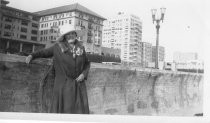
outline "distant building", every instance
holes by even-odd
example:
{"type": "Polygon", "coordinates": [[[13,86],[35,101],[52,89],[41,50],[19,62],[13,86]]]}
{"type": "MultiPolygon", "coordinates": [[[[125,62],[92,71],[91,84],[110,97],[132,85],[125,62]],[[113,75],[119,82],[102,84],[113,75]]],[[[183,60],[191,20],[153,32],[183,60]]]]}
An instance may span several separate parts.
{"type": "MultiPolygon", "coordinates": [[[[158,54],[158,61],[163,62],[165,61],[165,48],[163,46],[159,46],[158,51],[159,51],[158,54]]],[[[156,46],[152,46],[152,62],[155,62],[156,58],[156,46]]]]}
{"type": "Polygon", "coordinates": [[[140,42],[142,48],[141,52],[142,50],[142,56],[141,60],[143,60],[141,62],[143,67],[148,67],[148,63],[152,62],[152,44],[147,42],[140,42]]]}
{"type": "Polygon", "coordinates": [[[120,58],[121,53],[120,49],[116,49],[112,48],[102,47],[102,55],[107,56],[111,56],[115,57],[120,58]]]}
{"type": "Polygon", "coordinates": [[[194,70],[192,69],[197,70],[204,70],[204,62],[200,60],[189,60],[191,61],[183,62],[177,62],[176,65],[176,69],[179,70],[194,70]]]}
{"type": "Polygon", "coordinates": [[[75,4],[74,4],[58,7],[45,10],[34,13],[40,15],[41,17],[40,21],[39,32],[40,36],[39,37],[40,41],[46,43],[48,47],[49,46],[56,41],[57,38],[62,30],[79,29],[86,29],[88,33],[84,36],[79,38],[79,40],[83,41],[84,46],[85,44],[86,52],[89,53],[101,54],[102,35],[103,21],[106,19],[92,11],[85,7],[77,3],[75,4]]]}
{"type": "Polygon", "coordinates": [[[118,13],[118,15],[114,18],[112,18],[106,21],[104,21],[103,36],[102,46],[105,47],[117,49],[121,49],[121,61],[123,62],[127,62],[136,64],[137,63],[141,63],[141,46],[140,42],[142,41],[142,23],[139,17],[135,16],[136,15],[122,13],[118,13]]]}
{"type": "Polygon", "coordinates": [[[38,42],[38,34],[39,20],[39,16],[36,14],[35,14],[21,10],[7,6],[7,4],[10,2],[3,0],[1,0],[0,3],[1,3],[0,8],[0,51],[3,52],[17,53],[21,52],[30,53],[43,48],[45,47],[45,44],[38,42]]]}
{"type": "Polygon", "coordinates": [[[173,61],[177,63],[185,63],[192,60],[197,60],[198,58],[198,54],[197,53],[187,52],[175,52],[173,55],[173,61]]]}

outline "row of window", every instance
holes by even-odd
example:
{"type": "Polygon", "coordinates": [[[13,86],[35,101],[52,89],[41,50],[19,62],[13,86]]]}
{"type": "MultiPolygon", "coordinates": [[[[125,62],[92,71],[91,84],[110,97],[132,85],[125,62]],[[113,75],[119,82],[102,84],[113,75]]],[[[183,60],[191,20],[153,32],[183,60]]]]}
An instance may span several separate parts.
{"type": "Polygon", "coordinates": [[[46,30],[42,30],[40,31],[40,35],[47,35],[48,33],[53,34],[51,33],[55,33],[55,34],[60,32],[59,29],[50,29],[46,30]]]}
{"type": "MultiPolygon", "coordinates": [[[[4,35],[3,36],[7,37],[11,37],[15,35],[10,32],[4,32],[4,35]]],[[[27,35],[20,34],[20,37],[18,38],[22,39],[27,39],[27,35]]],[[[31,40],[33,41],[37,41],[37,36],[31,36],[31,40]]],[[[18,37],[18,33],[17,36],[18,37]]]]}
{"type": "MultiPolygon", "coordinates": [[[[21,32],[27,33],[27,31],[28,33],[27,28],[21,27],[21,32]]],[[[31,30],[31,34],[37,35],[38,33],[38,31],[36,30],[31,30]]]]}
{"type": "MultiPolygon", "coordinates": [[[[3,19],[7,22],[8,22],[12,23],[16,20],[8,17],[6,17],[3,19]]],[[[21,23],[21,25],[28,26],[29,26],[29,22],[27,21],[22,20],[21,23]]],[[[37,28],[38,28],[38,24],[36,23],[32,23],[32,27],[37,28]]],[[[17,21],[20,22],[20,20],[17,21]]]]}
{"type": "Polygon", "coordinates": [[[7,10],[9,9],[5,10],[5,8],[3,11],[8,15],[16,16],[22,18],[20,17],[30,19],[32,18],[32,20],[37,21],[39,21],[39,17],[30,15],[22,12],[11,10],[7,10]],[[30,16],[31,16],[31,17],[30,18],[30,16]]]}
{"type": "Polygon", "coordinates": [[[72,12],[67,12],[69,13],[55,14],[57,15],[46,16],[41,18],[41,21],[46,21],[54,19],[58,19],[66,17],[71,17],[72,16],[72,12]]]}
{"type": "Polygon", "coordinates": [[[71,24],[72,22],[72,20],[64,20],[66,21],[62,20],[64,21],[60,21],[48,23],[44,23],[40,25],[40,28],[45,28],[51,26],[61,26],[65,24],[71,24]]]}
{"type": "Polygon", "coordinates": [[[102,20],[96,17],[94,17],[90,15],[85,14],[80,12],[76,12],[75,15],[80,18],[82,19],[89,20],[87,21],[99,24],[102,24],[104,22],[102,20]]]}
{"type": "Polygon", "coordinates": [[[52,40],[56,40],[56,36],[43,36],[45,37],[40,37],[40,41],[45,41],[52,40]]]}
{"type": "Polygon", "coordinates": [[[123,19],[119,20],[120,19],[116,20],[107,22],[110,23],[108,24],[115,23],[125,21],[129,21],[129,19],[123,19]]]}
{"type": "MultiPolygon", "coordinates": [[[[15,30],[15,28],[14,24],[13,26],[8,24],[5,24],[4,28],[12,31],[14,28],[15,30]]],[[[21,27],[20,31],[26,33],[27,33],[27,31],[28,29],[24,27],[21,27]]],[[[31,30],[31,33],[37,35],[38,33],[38,31],[36,30],[31,30]]],[[[19,31],[19,26],[18,29],[19,31]]]]}

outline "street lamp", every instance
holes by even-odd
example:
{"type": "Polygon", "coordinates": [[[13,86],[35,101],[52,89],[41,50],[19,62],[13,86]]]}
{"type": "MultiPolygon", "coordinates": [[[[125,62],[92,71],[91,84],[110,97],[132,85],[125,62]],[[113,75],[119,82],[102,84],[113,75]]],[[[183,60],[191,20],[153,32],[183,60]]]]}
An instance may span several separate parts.
{"type": "Polygon", "coordinates": [[[158,63],[159,59],[158,61],[159,49],[158,51],[159,47],[159,35],[160,21],[162,21],[163,23],[164,17],[164,16],[166,8],[160,8],[161,12],[161,17],[156,17],[156,15],[157,9],[152,9],[151,11],[152,13],[153,25],[155,21],[156,23],[156,34],[157,32],[156,37],[156,55],[155,64],[155,68],[158,69],[158,63]]]}

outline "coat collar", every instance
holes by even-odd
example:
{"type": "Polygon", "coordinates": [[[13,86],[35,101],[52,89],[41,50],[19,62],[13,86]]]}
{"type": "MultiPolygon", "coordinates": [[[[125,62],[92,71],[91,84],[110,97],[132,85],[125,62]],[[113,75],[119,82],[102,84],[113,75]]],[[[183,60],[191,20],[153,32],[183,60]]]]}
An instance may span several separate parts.
{"type": "MultiPolygon", "coordinates": [[[[59,47],[60,47],[62,52],[64,53],[70,49],[69,44],[68,46],[68,42],[64,41],[65,42],[58,42],[59,47]]],[[[83,45],[76,39],[74,44],[76,48],[77,47],[83,48],[83,45]]]]}

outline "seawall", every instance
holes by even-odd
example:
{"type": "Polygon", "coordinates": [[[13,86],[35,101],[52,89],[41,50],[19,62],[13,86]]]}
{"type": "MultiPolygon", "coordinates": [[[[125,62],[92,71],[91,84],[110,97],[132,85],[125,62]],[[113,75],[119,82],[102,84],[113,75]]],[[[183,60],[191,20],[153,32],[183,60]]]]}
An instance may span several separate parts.
{"type": "MultiPolygon", "coordinates": [[[[160,70],[136,68],[129,68],[118,66],[113,66],[91,63],[91,67],[88,78],[86,82],[88,94],[89,103],[91,114],[106,114],[129,115],[154,115],[185,116],[192,116],[197,113],[201,113],[203,109],[203,74],[180,72],[160,71],[160,70]]],[[[52,63],[47,59],[39,59],[35,60],[29,65],[25,64],[25,57],[20,56],[0,54],[0,112],[31,112],[44,113],[49,112],[49,108],[51,103],[52,91],[54,76],[52,72],[47,76],[43,84],[42,81],[47,71],[48,71],[52,63]]]]}

